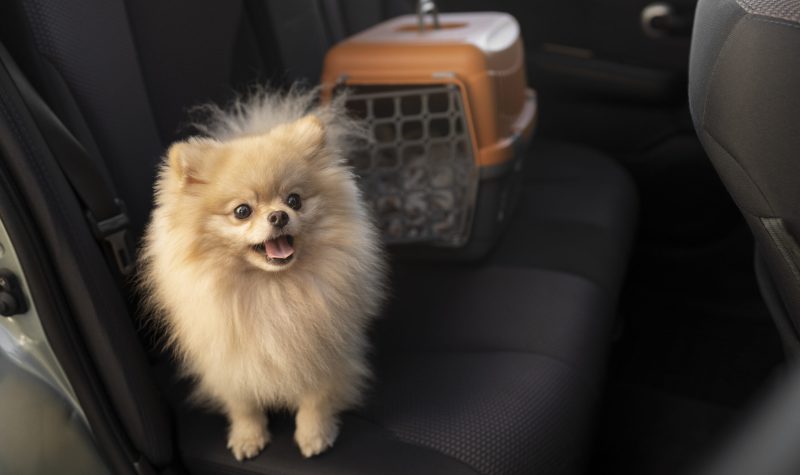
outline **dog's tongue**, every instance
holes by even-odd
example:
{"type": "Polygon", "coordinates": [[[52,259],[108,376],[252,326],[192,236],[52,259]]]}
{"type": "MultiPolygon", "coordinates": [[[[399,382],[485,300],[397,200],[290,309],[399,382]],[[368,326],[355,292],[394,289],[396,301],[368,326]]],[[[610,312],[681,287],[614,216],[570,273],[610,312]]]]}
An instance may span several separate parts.
{"type": "Polygon", "coordinates": [[[292,255],[294,251],[286,236],[280,236],[280,237],[266,241],[265,243],[266,255],[271,258],[285,259],[292,255]]]}

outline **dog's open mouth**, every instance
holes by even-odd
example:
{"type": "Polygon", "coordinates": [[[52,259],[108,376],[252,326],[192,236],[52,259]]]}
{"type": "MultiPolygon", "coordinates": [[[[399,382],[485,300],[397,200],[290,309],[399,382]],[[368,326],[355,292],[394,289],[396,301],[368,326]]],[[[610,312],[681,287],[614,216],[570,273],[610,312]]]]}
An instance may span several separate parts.
{"type": "Polygon", "coordinates": [[[282,265],[288,263],[294,257],[294,238],[290,235],[282,235],[277,237],[252,246],[252,249],[260,254],[264,255],[269,263],[277,265],[282,265]]]}

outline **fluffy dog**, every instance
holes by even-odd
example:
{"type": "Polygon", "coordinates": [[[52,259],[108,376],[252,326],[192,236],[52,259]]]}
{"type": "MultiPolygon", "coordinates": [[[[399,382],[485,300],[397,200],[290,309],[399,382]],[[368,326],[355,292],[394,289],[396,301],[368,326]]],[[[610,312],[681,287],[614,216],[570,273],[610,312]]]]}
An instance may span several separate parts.
{"type": "Polygon", "coordinates": [[[278,95],[261,92],[234,104],[228,112],[212,106],[209,120],[199,127],[204,136],[173,144],[166,155],[155,186],[155,205],[142,248],[140,281],[150,305],[185,373],[196,381],[195,397],[224,412],[229,421],[228,446],[238,460],[254,457],[270,442],[265,408],[284,407],[296,411],[295,440],[303,455],[310,458],[333,445],[338,433],[338,413],[359,403],[368,376],[366,328],[382,302],[385,267],[379,238],[346,161],[359,126],[346,117],[341,99],[324,106],[314,106],[315,94],[278,95]]]}

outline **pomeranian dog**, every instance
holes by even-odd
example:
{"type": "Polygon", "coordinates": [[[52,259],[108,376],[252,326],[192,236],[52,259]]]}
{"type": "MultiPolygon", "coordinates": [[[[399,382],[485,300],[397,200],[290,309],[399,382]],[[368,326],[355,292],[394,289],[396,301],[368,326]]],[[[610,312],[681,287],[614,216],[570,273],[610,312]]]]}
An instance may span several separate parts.
{"type": "Polygon", "coordinates": [[[209,106],[210,118],[198,127],[204,136],[173,144],[166,154],[155,185],[155,205],[143,244],[140,281],[150,306],[185,374],[195,380],[195,398],[223,412],[229,420],[227,445],[237,460],[255,457],[269,442],[266,408],[287,408],[296,412],[295,440],[305,458],[329,449],[337,438],[340,412],[358,404],[370,373],[366,360],[367,343],[366,328],[383,300],[385,265],[379,237],[347,163],[354,137],[362,128],[345,114],[343,97],[316,107],[316,93],[273,94],[260,92],[238,102],[228,111],[209,106]]]}

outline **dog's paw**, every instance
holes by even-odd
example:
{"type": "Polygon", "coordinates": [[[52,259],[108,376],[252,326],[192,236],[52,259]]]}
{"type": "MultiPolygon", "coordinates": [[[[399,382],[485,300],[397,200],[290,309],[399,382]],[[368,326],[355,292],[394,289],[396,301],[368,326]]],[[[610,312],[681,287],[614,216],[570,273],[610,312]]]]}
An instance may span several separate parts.
{"type": "Polygon", "coordinates": [[[328,421],[316,421],[304,424],[299,424],[295,432],[295,440],[303,456],[309,458],[317,455],[332,447],[338,435],[339,429],[337,423],[333,419],[328,421]]]}
{"type": "Polygon", "coordinates": [[[237,461],[241,461],[255,457],[266,447],[270,440],[270,436],[269,432],[261,428],[250,428],[243,430],[233,430],[229,436],[228,441],[227,448],[230,449],[237,461]]]}

